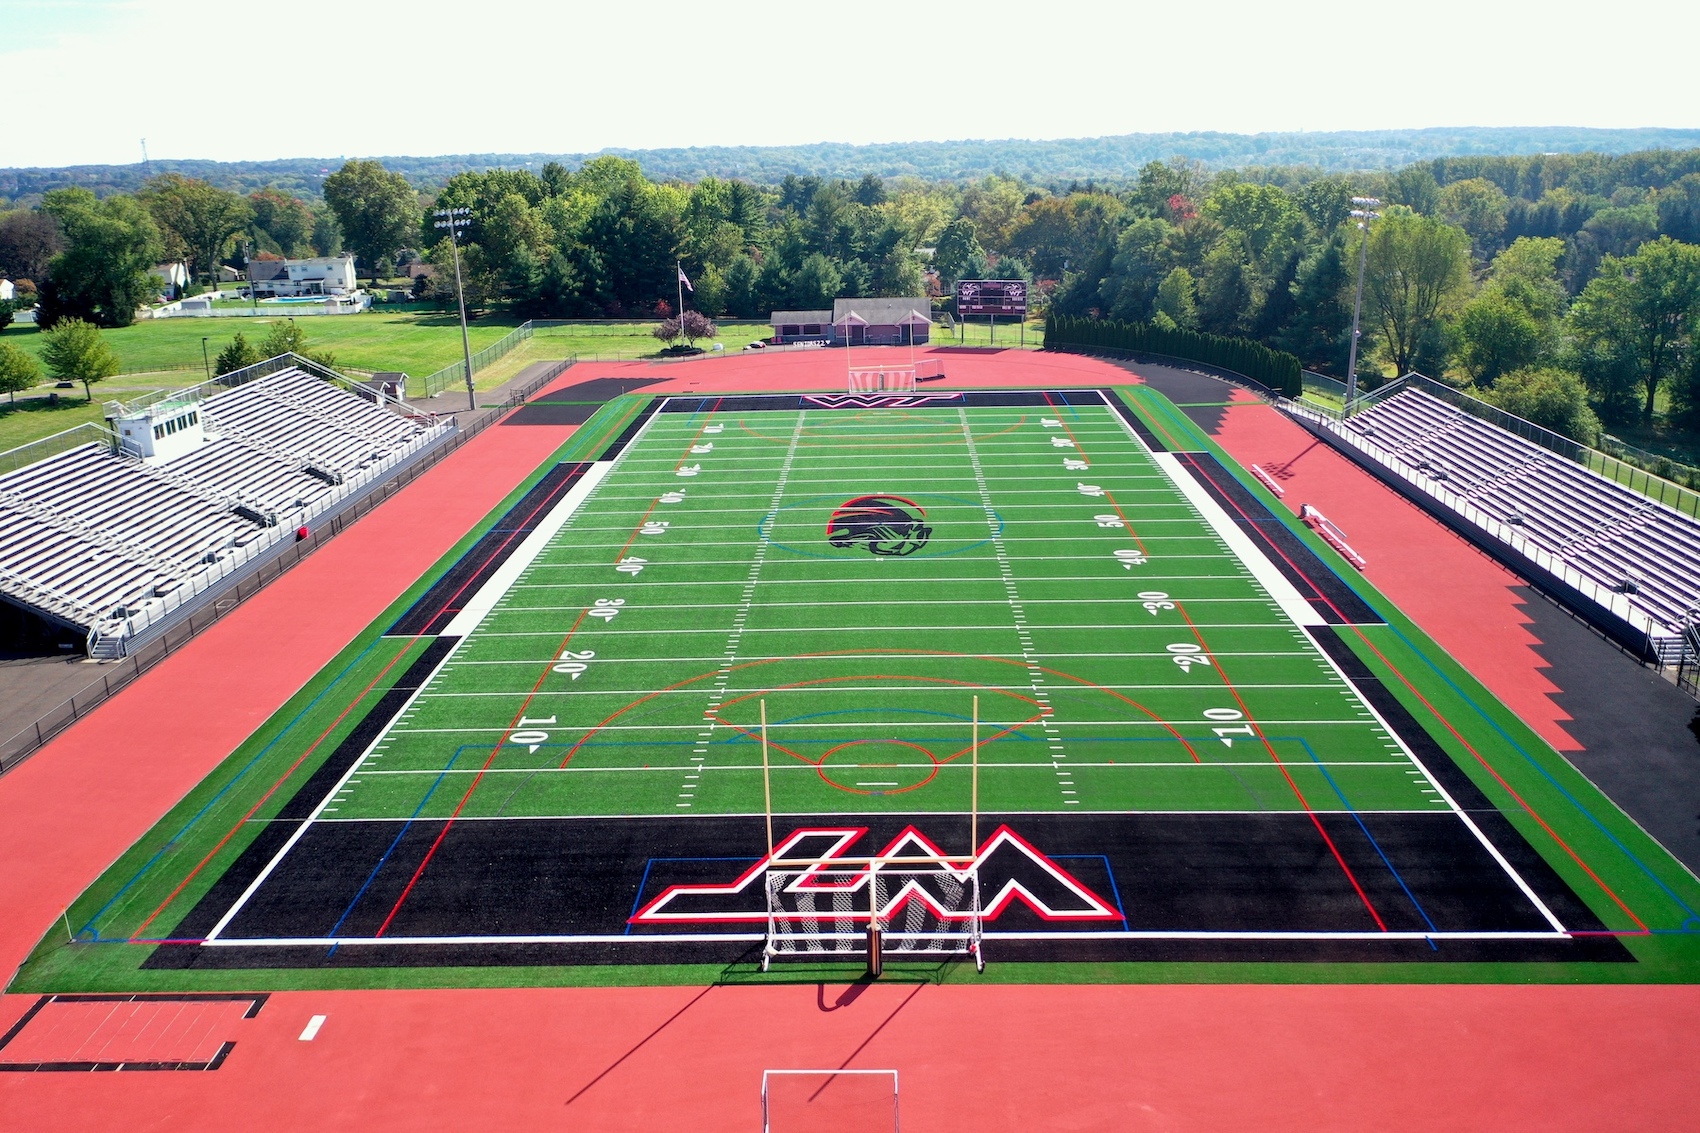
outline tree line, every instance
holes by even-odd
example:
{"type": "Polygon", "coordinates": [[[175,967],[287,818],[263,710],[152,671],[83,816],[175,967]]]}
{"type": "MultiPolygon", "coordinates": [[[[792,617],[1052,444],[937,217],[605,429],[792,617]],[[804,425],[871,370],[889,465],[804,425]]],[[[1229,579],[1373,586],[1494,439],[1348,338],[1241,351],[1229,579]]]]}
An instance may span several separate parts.
{"type": "Polygon", "coordinates": [[[1316,169],[1210,170],[1195,160],[1151,161],[1123,185],[1049,184],[994,173],[971,181],[789,176],[772,185],[708,176],[692,182],[648,178],[636,162],[606,155],[581,165],[460,172],[424,194],[380,162],[350,161],[324,179],[322,203],[266,188],[242,195],[173,173],[152,179],[134,196],[54,189],[37,208],[0,215],[0,271],[37,280],[46,325],[63,316],[116,326],[150,292],[145,267],[170,254],[204,275],[241,254],[324,254],[347,247],[367,277],[387,277],[415,261],[434,268],[414,281],[419,296],[446,306],[453,300],[452,248],[431,216],[435,207],[471,210],[459,252],[469,306],[529,317],[670,317],[679,263],[695,285],[688,304],[707,316],[761,317],[776,309],[820,309],[843,295],[948,294],[958,278],[1024,278],[1050,313],[1246,340],[1297,356],[1309,369],[1345,376],[1358,262],[1365,264],[1360,373],[1369,385],[1413,370],[1466,386],[1518,413],[1588,440],[1599,422],[1700,421],[1700,150],[1634,153],[1439,158],[1387,173],[1325,174],[1316,169]],[[1383,201],[1365,229],[1351,214],[1354,195],[1383,201]]]}

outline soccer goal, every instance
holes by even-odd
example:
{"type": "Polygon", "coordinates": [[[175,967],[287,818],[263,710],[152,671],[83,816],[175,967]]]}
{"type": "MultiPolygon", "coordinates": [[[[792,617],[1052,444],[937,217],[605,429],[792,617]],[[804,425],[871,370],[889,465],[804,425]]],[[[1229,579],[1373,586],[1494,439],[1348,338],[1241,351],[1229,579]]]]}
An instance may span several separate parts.
{"type": "Polygon", "coordinates": [[[848,393],[904,392],[916,392],[917,372],[915,366],[896,368],[870,369],[851,369],[848,373],[848,393]]]}
{"type": "Polygon", "coordinates": [[[766,972],[775,958],[808,959],[865,957],[869,975],[879,977],[886,957],[942,959],[956,954],[972,957],[978,971],[984,971],[982,905],[978,861],[978,696],[973,699],[971,730],[970,854],[962,856],[928,852],[936,847],[897,845],[876,856],[779,856],[774,853],[772,796],[765,699],[761,705],[761,738],[768,849],[763,876],[766,922],[761,968],[766,972]]]}
{"type": "Polygon", "coordinates": [[[761,1098],[764,1133],[900,1133],[898,1073],[893,1069],[772,1069],[763,1071],[761,1098]]]}

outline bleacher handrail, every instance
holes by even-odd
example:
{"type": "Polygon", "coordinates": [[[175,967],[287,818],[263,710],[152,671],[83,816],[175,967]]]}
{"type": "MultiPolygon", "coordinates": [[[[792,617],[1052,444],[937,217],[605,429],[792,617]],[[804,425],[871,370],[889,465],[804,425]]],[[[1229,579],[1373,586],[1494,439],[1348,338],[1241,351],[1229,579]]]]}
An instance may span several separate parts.
{"type": "Polygon", "coordinates": [[[352,390],[365,389],[362,384],[331,368],[297,354],[285,353],[186,387],[150,391],[128,401],[114,400],[104,403],[107,418],[128,416],[147,410],[190,405],[260,378],[289,369],[297,369],[322,379],[338,383],[352,390]]]}
{"type": "Polygon", "coordinates": [[[0,452],[0,474],[8,473],[66,451],[91,443],[101,444],[111,452],[118,451],[118,436],[103,425],[89,422],[16,447],[0,452]]]}
{"type": "MultiPolygon", "coordinates": [[[[1597,447],[1590,446],[1546,428],[1420,373],[1413,372],[1359,397],[1349,408],[1349,416],[1357,416],[1408,389],[1422,392],[1576,463],[1608,480],[1688,516],[1700,518],[1700,493],[1618,458],[1597,447]]],[[[1670,460],[1671,466],[1684,469],[1695,478],[1700,480],[1700,470],[1670,460]]],[[[1327,412],[1314,402],[1304,401],[1304,409],[1327,412]]]]}

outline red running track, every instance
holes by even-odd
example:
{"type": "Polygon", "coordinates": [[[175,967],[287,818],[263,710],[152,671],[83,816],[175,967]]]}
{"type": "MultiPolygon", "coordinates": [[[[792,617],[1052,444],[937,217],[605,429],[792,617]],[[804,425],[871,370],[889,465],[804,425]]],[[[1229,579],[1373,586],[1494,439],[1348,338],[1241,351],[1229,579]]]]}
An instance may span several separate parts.
{"type": "Polygon", "coordinates": [[[1365,576],[1543,738],[1562,752],[1580,747],[1562,726],[1570,717],[1553,698],[1560,690],[1542,673],[1548,663],[1537,651],[1542,643],[1530,633],[1521,593],[1528,585],[1391,489],[1377,481],[1270,406],[1255,401],[1226,408],[1214,439],[1243,465],[1258,464],[1284,486],[1286,502],[1295,514],[1306,502],[1315,506],[1345,532],[1352,547],[1366,558],[1365,576]]]}
{"type": "MultiPolygon", "coordinates": [[[[912,1130],[1358,1130],[1687,1128],[1699,1103],[1700,989],[1659,987],[1280,986],[940,987],[889,984],[861,991],[835,986],[282,993],[235,1029],[236,1052],[213,1073],[0,1074],[0,1130],[556,1129],[733,1131],[757,1129],[760,1070],[784,1066],[894,1067],[902,1071],[905,1126],[912,1130]],[[311,1043],[296,1038],[314,1014],[328,1019],[311,1043]]],[[[570,430],[540,426],[491,430],[471,442],[0,781],[0,964],[15,966],[71,899],[554,449],[570,430]]],[[[1440,580],[1392,560],[1435,551],[1444,532],[1410,508],[1396,525],[1352,504],[1373,483],[1303,451],[1271,411],[1231,409],[1223,443],[1243,461],[1291,461],[1296,491],[1337,519],[1372,557],[1372,577],[1437,637],[1500,638],[1420,600],[1440,580]]],[[[785,356],[662,365],[580,365],[557,385],[635,371],[665,372],[667,389],[840,388],[841,357],[785,356]]],[[[1078,357],[1011,353],[957,355],[947,385],[1096,385],[1131,380],[1125,371],[1078,357]]],[[[1472,660],[1533,668],[1538,658],[1502,646],[1472,660]]],[[[0,1029],[21,1016],[34,997],[0,1000],[0,1029]]],[[[1501,695],[1504,672],[1483,674],[1501,695]]]]}
{"type": "Polygon", "coordinates": [[[897,1068],[905,1130],[929,1133],[1024,1133],[1035,1130],[1433,1133],[1434,1129],[1570,1132],[1688,1129],[1700,1100],[1692,1021],[1700,1015],[1700,988],[1353,986],[948,987],[884,984],[865,989],[827,986],[396,992],[303,992],[274,995],[257,1018],[235,1025],[236,1048],[219,1072],[0,1075],[0,1126],[35,1131],[395,1130],[593,1130],[599,1133],[756,1133],[761,1072],[767,1068],[897,1068]],[[318,1013],[327,1019],[310,1043],[296,1037],[318,1013]]]}

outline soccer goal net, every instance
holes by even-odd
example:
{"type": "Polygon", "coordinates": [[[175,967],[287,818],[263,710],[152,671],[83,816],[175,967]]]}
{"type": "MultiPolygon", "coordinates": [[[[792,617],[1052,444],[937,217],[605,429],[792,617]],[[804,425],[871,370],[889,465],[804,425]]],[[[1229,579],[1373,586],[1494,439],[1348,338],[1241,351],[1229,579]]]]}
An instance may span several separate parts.
{"type": "Polygon", "coordinates": [[[767,928],[762,958],[764,971],[774,958],[866,957],[870,972],[877,975],[885,958],[968,956],[983,970],[982,917],[978,868],[972,859],[909,857],[819,861],[771,861],[765,873],[767,928]]]}
{"type": "Polygon", "coordinates": [[[851,1070],[772,1069],[763,1071],[762,1086],[763,1133],[899,1133],[898,1071],[881,1069],[851,1070]]]}
{"type": "Polygon", "coordinates": [[[853,369],[849,371],[848,392],[853,393],[902,392],[916,392],[917,372],[915,367],[877,369],[853,369]]]}

